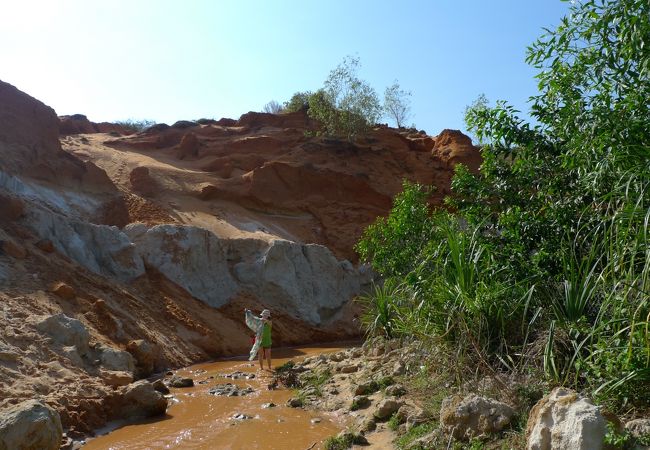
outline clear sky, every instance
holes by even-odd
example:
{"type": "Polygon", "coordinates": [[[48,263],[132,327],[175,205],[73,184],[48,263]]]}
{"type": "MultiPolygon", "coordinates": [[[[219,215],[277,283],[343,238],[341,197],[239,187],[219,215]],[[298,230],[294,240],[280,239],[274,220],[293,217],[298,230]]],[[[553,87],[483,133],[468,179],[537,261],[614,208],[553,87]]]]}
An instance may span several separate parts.
{"type": "Polygon", "coordinates": [[[569,6],[558,0],[455,0],[403,1],[365,0],[248,0],[232,1],[110,0],[31,1],[0,0],[0,78],[53,107],[59,115],[81,113],[98,122],[132,118],[171,123],[180,119],[237,117],[248,111],[259,111],[268,100],[286,101],[295,91],[319,89],[330,70],[350,54],[361,58],[360,76],[374,86],[380,95],[395,78],[412,94],[412,123],[434,135],[444,128],[463,128],[463,109],[483,92],[491,100],[506,99],[525,111],[527,98],[537,90],[533,70],[524,63],[525,49],[542,31],[542,27],[555,27],[569,6]]]}

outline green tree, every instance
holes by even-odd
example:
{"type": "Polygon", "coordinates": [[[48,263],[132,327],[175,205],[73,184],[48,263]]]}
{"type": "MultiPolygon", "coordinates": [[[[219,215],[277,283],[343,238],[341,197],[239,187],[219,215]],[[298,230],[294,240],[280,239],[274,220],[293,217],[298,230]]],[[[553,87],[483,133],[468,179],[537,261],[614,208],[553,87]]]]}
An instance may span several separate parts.
{"type": "Polygon", "coordinates": [[[309,115],[321,123],[326,134],[335,135],[342,135],[350,139],[368,129],[371,125],[375,124],[381,115],[381,107],[376,91],[365,81],[360,79],[357,74],[360,64],[359,58],[348,56],[334,69],[330,73],[324,84],[323,88],[309,97],[309,115]]]}
{"type": "Polygon", "coordinates": [[[393,84],[386,88],[384,95],[384,103],[383,107],[385,114],[394,120],[398,128],[401,128],[410,117],[410,102],[411,92],[409,91],[402,90],[397,80],[395,80],[393,84]]]}
{"type": "Polygon", "coordinates": [[[289,101],[284,102],[283,106],[283,110],[287,112],[296,112],[301,110],[306,111],[309,107],[309,98],[313,93],[310,91],[300,91],[293,94],[293,95],[289,101]]]}

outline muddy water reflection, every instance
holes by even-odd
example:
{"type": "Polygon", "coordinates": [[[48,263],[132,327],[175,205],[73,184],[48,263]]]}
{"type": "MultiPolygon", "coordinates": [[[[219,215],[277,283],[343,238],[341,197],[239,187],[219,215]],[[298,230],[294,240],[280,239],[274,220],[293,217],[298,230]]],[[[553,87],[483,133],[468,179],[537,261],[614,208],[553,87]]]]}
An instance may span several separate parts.
{"type": "MultiPolygon", "coordinates": [[[[319,413],[286,407],[285,403],[292,395],[292,391],[286,389],[268,390],[267,386],[271,379],[270,371],[260,371],[257,361],[253,366],[242,358],[197,365],[178,372],[182,376],[188,376],[194,379],[194,388],[171,389],[175,400],[168,407],[166,418],[125,426],[88,442],[83,450],[102,449],[168,449],[172,448],[193,449],[268,449],[297,450],[306,449],[316,443],[313,448],[320,448],[323,440],[344,427],[343,419],[326,413],[319,413]],[[240,387],[252,387],[256,392],[242,397],[225,397],[208,394],[210,388],[223,383],[233,383],[240,387]],[[237,371],[255,374],[255,378],[231,380],[222,376],[237,371]],[[232,416],[239,413],[255,417],[248,420],[235,420],[232,416]],[[262,408],[262,404],[271,402],[277,404],[275,408],[262,408]],[[316,418],[322,419],[319,423],[311,423],[316,418]]],[[[274,366],[292,359],[296,360],[309,355],[338,350],[342,347],[324,347],[316,348],[274,349],[274,366]]]]}

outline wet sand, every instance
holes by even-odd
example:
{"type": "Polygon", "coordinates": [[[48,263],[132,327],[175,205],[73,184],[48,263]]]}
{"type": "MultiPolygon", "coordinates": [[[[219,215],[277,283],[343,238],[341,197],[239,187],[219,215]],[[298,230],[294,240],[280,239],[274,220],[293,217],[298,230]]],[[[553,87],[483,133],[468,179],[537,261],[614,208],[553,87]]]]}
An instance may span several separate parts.
{"type": "MultiPolygon", "coordinates": [[[[196,365],[179,371],[179,375],[194,378],[195,387],[171,389],[172,397],[165,417],[127,425],[91,440],[84,446],[84,450],[183,449],[259,449],[298,450],[312,448],[321,448],[324,440],[344,428],[344,419],[328,413],[321,413],[286,407],[286,402],[293,394],[292,390],[281,387],[275,390],[267,390],[272,377],[268,370],[260,371],[258,362],[250,362],[243,357],[196,365]],[[256,391],[246,396],[232,397],[217,396],[207,393],[212,386],[231,382],[241,387],[251,387],[256,391]],[[231,380],[222,376],[237,371],[254,374],[256,378],[231,380]],[[240,413],[255,417],[248,420],[232,419],[234,415],[240,413]],[[271,402],[277,404],[272,408],[262,408],[262,404],[271,402]],[[320,423],[313,423],[312,419],[320,419],[320,423]]],[[[281,349],[273,349],[273,365],[278,366],[291,359],[297,360],[310,355],[336,351],[345,348],[345,344],[335,344],[339,346],[281,349]]]]}

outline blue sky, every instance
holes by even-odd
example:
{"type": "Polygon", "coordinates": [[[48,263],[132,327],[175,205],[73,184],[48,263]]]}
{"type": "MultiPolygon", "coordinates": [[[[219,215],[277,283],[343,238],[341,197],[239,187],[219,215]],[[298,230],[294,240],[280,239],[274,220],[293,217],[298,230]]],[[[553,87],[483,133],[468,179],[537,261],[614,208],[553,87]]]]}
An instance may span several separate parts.
{"type": "Polygon", "coordinates": [[[463,109],[483,92],[491,100],[506,99],[525,111],[527,98],[537,90],[533,70],[524,63],[525,49],[542,32],[541,27],[554,27],[567,10],[568,4],[557,0],[464,0],[396,1],[336,0],[178,1],[156,0],[104,1],[41,1],[4,3],[0,28],[0,78],[52,106],[60,114],[84,113],[93,121],[109,121],[129,118],[148,119],[170,123],[180,119],[237,117],[250,110],[259,111],[268,100],[286,101],[295,91],[319,89],[329,72],[348,54],[361,58],[360,77],[367,80],[380,94],[396,78],[403,88],[412,91],[412,122],[434,135],[444,128],[463,128],[463,109]]]}

